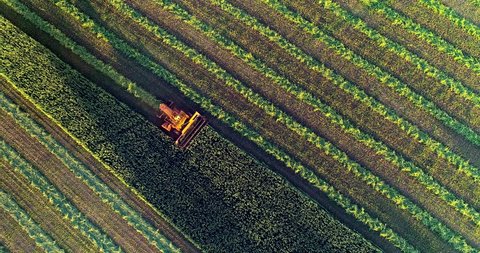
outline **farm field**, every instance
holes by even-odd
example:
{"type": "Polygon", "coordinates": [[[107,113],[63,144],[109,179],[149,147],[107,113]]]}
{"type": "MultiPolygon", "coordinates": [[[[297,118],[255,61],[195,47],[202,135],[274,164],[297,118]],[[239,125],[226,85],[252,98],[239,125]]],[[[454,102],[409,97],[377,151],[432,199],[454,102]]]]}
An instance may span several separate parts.
{"type": "MultiPolygon", "coordinates": [[[[56,247],[87,252],[102,249],[106,251],[267,252],[480,252],[480,28],[476,14],[480,8],[478,1],[430,1],[258,0],[252,1],[228,0],[112,0],[1,0],[1,37],[2,137],[2,187],[4,199],[35,222],[27,226],[3,213],[6,225],[13,228],[17,237],[28,229],[35,229],[52,243],[41,244],[32,237],[19,242],[18,248],[56,247]],[[207,117],[209,124],[187,149],[178,148],[158,127],[157,106],[170,100],[189,111],[198,111],[207,117]],[[50,226],[45,220],[46,216],[56,217],[59,226],[50,226]],[[60,205],[47,205],[56,198],[60,205]],[[27,207],[28,200],[39,204],[27,207]],[[28,182],[40,178],[38,185],[28,182]]],[[[14,248],[9,236],[0,236],[1,244],[14,248]]]]}
{"type": "MultiPolygon", "coordinates": [[[[36,62],[52,62],[48,68],[37,66],[30,70],[32,74],[44,68],[43,74],[36,81],[28,80],[29,73],[16,81],[4,79],[3,91],[15,94],[27,88],[36,90],[35,94],[41,95],[42,85],[49,82],[49,90],[42,94],[69,95],[72,99],[67,99],[73,104],[64,104],[60,107],[55,107],[55,102],[46,97],[41,104],[37,101],[38,106],[56,114],[48,114],[62,120],[62,126],[76,134],[93,153],[117,171],[130,185],[134,185],[146,198],[164,213],[176,221],[176,225],[195,237],[206,250],[215,251],[215,246],[234,251],[241,251],[256,244],[256,237],[263,236],[275,240],[280,247],[313,248],[321,244],[324,249],[356,248],[360,251],[370,252],[375,249],[372,245],[334,219],[315,203],[283,180],[221,138],[209,129],[204,144],[196,148],[209,147],[211,157],[221,156],[225,158],[225,163],[212,160],[205,160],[195,156],[195,152],[183,153],[173,147],[160,131],[96,86],[72,70],[69,76],[64,73],[66,65],[50,53],[40,53],[45,49],[38,44],[30,51],[22,51],[35,41],[21,34],[18,29],[12,27],[7,30],[16,36],[5,36],[3,45],[23,45],[10,52],[9,62],[16,64],[28,64],[23,56],[29,55],[31,61],[34,56],[36,62]],[[95,124],[105,117],[111,117],[119,120],[111,122],[108,126],[95,124]],[[66,112],[73,113],[74,108],[76,113],[70,119],[64,117],[66,112]],[[82,102],[98,101],[88,107],[82,106],[82,102]],[[254,215],[259,218],[252,221],[245,215],[254,215]],[[212,236],[202,240],[202,235],[212,232],[212,236]],[[129,146],[122,143],[133,141],[136,146],[129,146]],[[78,124],[75,118],[84,118],[82,124],[78,124]],[[224,231],[222,235],[213,236],[220,229],[224,231]],[[222,237],[229,232],[226,228],[231,229],[229,238],[222,237]],[[255,225],[260,220],[266,223],[262,226],[255,225]],[[305,234],[303,238],[293,236],[299,233],[305,234]],[[237,231],[250,231],[245,235],[237,231]],[[263,182],[271,183],[261,188],[263,182]],[[70,77],[67,81],[62,81],[65,76],[70,77]],[[158,189],[166,189],[162,195],[158,189]],[[234,177],[241,181],[230,181],[234,177]],[[272,196],[277,196],[272,200],[267,201],[272,196]],[[225,187],[231,191],[224,192],[225,187]],[[175,160],[167,159],[176,156],[175,160]],[[264,208],[257,208],[258,204],[264,208]]],[[[13,77],[15,69],[4,69],[6,73],[13,77]]],[[[269,243],[265,242],[264,248],[273,247],[269,243]]]]}

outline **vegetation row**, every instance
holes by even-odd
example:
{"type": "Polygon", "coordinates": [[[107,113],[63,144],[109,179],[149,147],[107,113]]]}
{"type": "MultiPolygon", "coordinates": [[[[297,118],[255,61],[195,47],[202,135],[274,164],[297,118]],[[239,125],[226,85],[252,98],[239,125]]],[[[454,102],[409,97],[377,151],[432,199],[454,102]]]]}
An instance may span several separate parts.
{"type": "MultiPolygon", "coordinates": [[[[453,57],[457,61],[463,64],[474,71],[477,75],[480,74],[480,62],[476,58],[464,53],[459,49],[431,31],[416,23],[410,18],[398,12],[391,8],[383,1],[373,0],[365,0],[361,2],[372,9],[388,18],[393,24],[402,26],[405,29],[414,34],[431,45],[437,48],[440,52],[444,52],[453,57]]],[[[423,61],[418,61],[418,66],[424,68],[425,73],[442,81],[442,84],[448,85],[454,91],[466,98],[474,99],[475,93],[467,88],[460,86],[459,82],[452,79],[437,69],[430,67],[423,61]]],[[[478,97],[476,100],[478,106],[478,97]]],[[[421,1],[424,3],[427,1],[421,1]]]]}
{"type": "MultiPolygon", "coordinates": [[[[0,190],[0,208],[12,216],[29,235],[35,242],[37,246],[43,249],[47,252],[64,252],[64,250],[60,248],[51,236],[42,229],[39,224],[34,221],[28,214],[27,212],[20,207],[10,195],[5,192],[0,190]]],[[[4,143],[2,139],[0,145],[4,143]]]]}
{"type": "MultiPolygon", "coordinates": [[[[382,83],[393,89],[399,94],[409,99],[415,106],[425,110],[437,119],[478,146],[480,146],[480,136],[471,129],[452,117],[447,113],[439,108],[432,102],[421,95],[413,91],[407,84],[403,83],[395,77],[367,60],[356,54],[339,41],[323,32],[318,26],[292,11],[278,1],[271,0],[264,0],[268,5],[284,15],[285,18],[299,25],[303,30],[312,35],[315,39],[320,40],[339,55],[353,63],[360,68],[364,69],[371,75],[377,79],[382,83]]],[[[341,11],[341,9],[332,10],[335,3],[328,4],[324,3],[324,6],[328,6],[338,17],[337,11],[341,11]]],[[[413,54],[404,48],[402,48],[404,52],[411,54],[413,57],[413,54]]],[[[478,97],[473,92],[471,97],[478,97]]]]}

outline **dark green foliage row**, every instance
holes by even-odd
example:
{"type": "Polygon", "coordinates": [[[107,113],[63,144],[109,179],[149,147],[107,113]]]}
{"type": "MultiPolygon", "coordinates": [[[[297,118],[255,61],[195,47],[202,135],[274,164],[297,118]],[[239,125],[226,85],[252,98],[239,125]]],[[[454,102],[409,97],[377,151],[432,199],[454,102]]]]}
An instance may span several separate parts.
{"type": "Polygon", "coordinates": [[[295,250],[310,252],[320,251],[335,252],[365,252],[378,251],[370,243],[335,220],[314,202],[298,191],[283,179],[224,139],[207,127],[188,150],[182,152],[174,147],[161,131],[73,70],[40,45],[19,32],[2,32],[2,50],[9,49],[2,59],[2,71],[39,106],[71,133],[84,143],[90,150],[110,166],[184,232],[196,241],[203,250],[213,252],[290,252],[295,250]]]}

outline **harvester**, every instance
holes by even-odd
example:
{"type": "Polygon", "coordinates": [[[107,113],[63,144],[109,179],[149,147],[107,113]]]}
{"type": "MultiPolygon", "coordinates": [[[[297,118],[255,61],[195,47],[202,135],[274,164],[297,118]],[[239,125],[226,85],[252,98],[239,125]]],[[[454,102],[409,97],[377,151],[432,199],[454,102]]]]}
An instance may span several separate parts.
{"type": "Polygon", "coordinates": [[[160,120],[160,125],[163,130],[175,141],[175,144],[181,148],[186,148],[191,142],[199,133],[201,129],[205,126],[207,122],[205,117],[196,112],[193,115],[186,112],[175,107],[174,102],[169,102],[160,104],[159,108],[159,112],[157,116],[160,120]]]}

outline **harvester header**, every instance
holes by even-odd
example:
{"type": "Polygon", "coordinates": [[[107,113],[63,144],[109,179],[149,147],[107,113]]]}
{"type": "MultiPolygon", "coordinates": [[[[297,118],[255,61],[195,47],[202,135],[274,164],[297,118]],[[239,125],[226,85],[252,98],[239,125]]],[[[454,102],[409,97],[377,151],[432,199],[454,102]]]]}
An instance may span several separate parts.
{"type": "Polygon", "coordinates": [[[157,116],[160,120],[160,126],[164,131],[168,133],[171,138],[175,141],[175,144],[182,148],[186,148],[191,142],[199,133],[201,129],[205,126],[207,122],[205,117],[198,112],[193,113],[193,115],[186,112],[175,107],[174,102],[170,102],[166,103],[159,104],[159,112],[157,116]]]}

